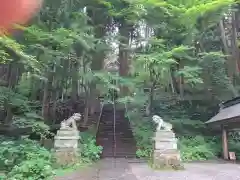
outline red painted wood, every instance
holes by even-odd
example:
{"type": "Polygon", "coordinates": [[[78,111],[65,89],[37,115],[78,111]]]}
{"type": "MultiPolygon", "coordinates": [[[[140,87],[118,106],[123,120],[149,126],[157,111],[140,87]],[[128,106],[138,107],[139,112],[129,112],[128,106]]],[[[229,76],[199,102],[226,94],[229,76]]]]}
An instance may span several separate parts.
{"type": "Polygon", "coordinates": [[[41,5],[42,1],[43,0],[1,0],[0,5],[0,25],[1,33],[8,33],[14,29],[14,25],[16,24],[20,24],[23,25],[27,23],[36,12],[37,12],[41,5]]]}

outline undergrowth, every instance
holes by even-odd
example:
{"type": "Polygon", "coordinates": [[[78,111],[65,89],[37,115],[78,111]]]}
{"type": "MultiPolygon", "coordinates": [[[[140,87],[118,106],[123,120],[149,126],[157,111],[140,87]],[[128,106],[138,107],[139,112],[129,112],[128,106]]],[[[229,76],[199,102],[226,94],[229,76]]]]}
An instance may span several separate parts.
{"type": "MultiPolygon", "coordinates": [[[[184,161],[194,161],[211,160],[223,157],[222,156],[222,149],[221,134],[209,134],[209,127],[206,127],[203,121],[198,120],[194,119],[190,119],[188,115],[182,111],[178,115],[177,112],[179,111],[174,112],[174,114],[170,114],[171,110],[166,113],[162,112],[162,116],[164,120],[173,124],[173,129],[178,139],[178,147],[181,153],[181,159],[184,161]]],[[[152,121],[151,117],[144,117],[139,109],[133,109],[135,110],[128,111],[127,115],[130,121],[133,131],[134,136],[137,143],[137,149],[136,153],[137,157],[150,159],[154,148],[154,144],[153,140],[155,129],[156,128],[152,121]]],[[[240,135],[237,133],[229,133],[229,150],[235,152],[238,159],[240,158],[240,135]]]]}
{"type": "Polygon", "coordinates": [[[154,129],[154,125],[151,120],[147,117],[143,117],[140,112],[136,109],[135,109],[131,111],[126,112],[128,113],[126,114],[130,121],[132,128],[133,134],[135,138],[137,147],[136,155],[140,158],[149,158],[151,155],[153,151],[153,141],[154,129]]]}
{"type": "Polygon", "coordinates": [[[45,179],[49,177],[55,175],[53,170],[52,165],[54,163],[54,159],[51,152],[42,147],[36,142],[25,138],[21,138],[17,140],[10,139],[6,139],[6,137],[2,137],[0,147],[0,166],[1,170],[5,172],[6,176],[5,179],[12,180],[25,180],[30,179],[34,180],[45,179]]]}
{"type": "Polygon", "coordinates": [[[100,158],[99,154],[101,153],[102,147],[96,145],[95,139],[95,135],[88,131],[80,134],[82,138],[81,139],[81,144],[79,148],[81,156],[79,158],[79,163],[75,164],[70,167],[59,167],[56,163],[53,152],[48,150],[43,147],[36,141],[30,140],[26,138],[21,138],[17,139],[7,138],[3,136],[0,139],[0,170],[6,175],[1,179],[16,180],[44,180],[52,177],[56,175],[61,175],[66,172],[70,172],[90,164],[100,158]]]}
{"type": "MultiPolygon", "coordinates": [[[[96,141],[95,134],[90,131],[86,131],[88,132],[84,132],[80,133],[80,135],[82,139],[80,143],[81,158],[85,159],[85,161],[89,162],[93,162],[99,160],[100,158],[100,154],[101,154],[103,149],[102,146],[98,146],[96,145],[96,141]]],[[[94,130],[93,132],[95,132],[94,130]]]]}

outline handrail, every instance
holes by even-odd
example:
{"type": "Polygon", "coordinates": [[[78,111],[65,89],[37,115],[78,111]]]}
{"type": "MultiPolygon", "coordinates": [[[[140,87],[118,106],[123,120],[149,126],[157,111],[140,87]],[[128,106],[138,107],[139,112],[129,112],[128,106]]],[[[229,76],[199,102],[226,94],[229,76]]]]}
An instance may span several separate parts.
{"type": "Polygon", "coordinates": [[[101,107],[100,112],[97,123],[96,131],[95,136],[97,136],[97,134],[99,127],[101,118],[104,105],[104,101],[103,103],[100,103],[101,107]]]}
{"type": "Polygon", "coordinates": [[[114,122],[114,130],[113,128],[114,132],[114,134],[113,132],[114,136],[113,139],[114,137],[114,157],[116,157],[116,150],[117,146],[116,137],[116,108],[115,99],[113,96],[113,105],[114,111],[113,112],[114,118],[113,116],[114,120],[113,118],[114,122]]]}

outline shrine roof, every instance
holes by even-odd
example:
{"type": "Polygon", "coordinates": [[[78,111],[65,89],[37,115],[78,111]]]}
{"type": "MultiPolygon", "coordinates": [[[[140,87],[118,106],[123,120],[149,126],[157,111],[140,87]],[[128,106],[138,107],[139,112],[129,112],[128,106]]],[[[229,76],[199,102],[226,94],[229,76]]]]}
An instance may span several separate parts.
{"type": "Polygon", "coordinates": [[[238,97],[231,100],[229,100],[220,104],[220,108],[221,107],[218,113],[205,123],[209,124],[212,123],[219,122],[217,123],[227,122],[223,120],[227,120],[235,118],[240,117],[240,97],[238,97]]]}

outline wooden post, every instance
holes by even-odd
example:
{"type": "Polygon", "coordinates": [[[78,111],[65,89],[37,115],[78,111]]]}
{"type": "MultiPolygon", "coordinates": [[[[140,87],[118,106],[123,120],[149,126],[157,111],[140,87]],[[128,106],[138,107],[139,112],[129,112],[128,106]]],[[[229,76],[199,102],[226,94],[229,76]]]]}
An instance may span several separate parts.
{"type": "Polygon", "coordinates": [[[229,159],[228,144],[227,131],[224,127],[223,125],[222,127],[222,140],[223,154],[224,159],[227,160],[229,159]]]}

